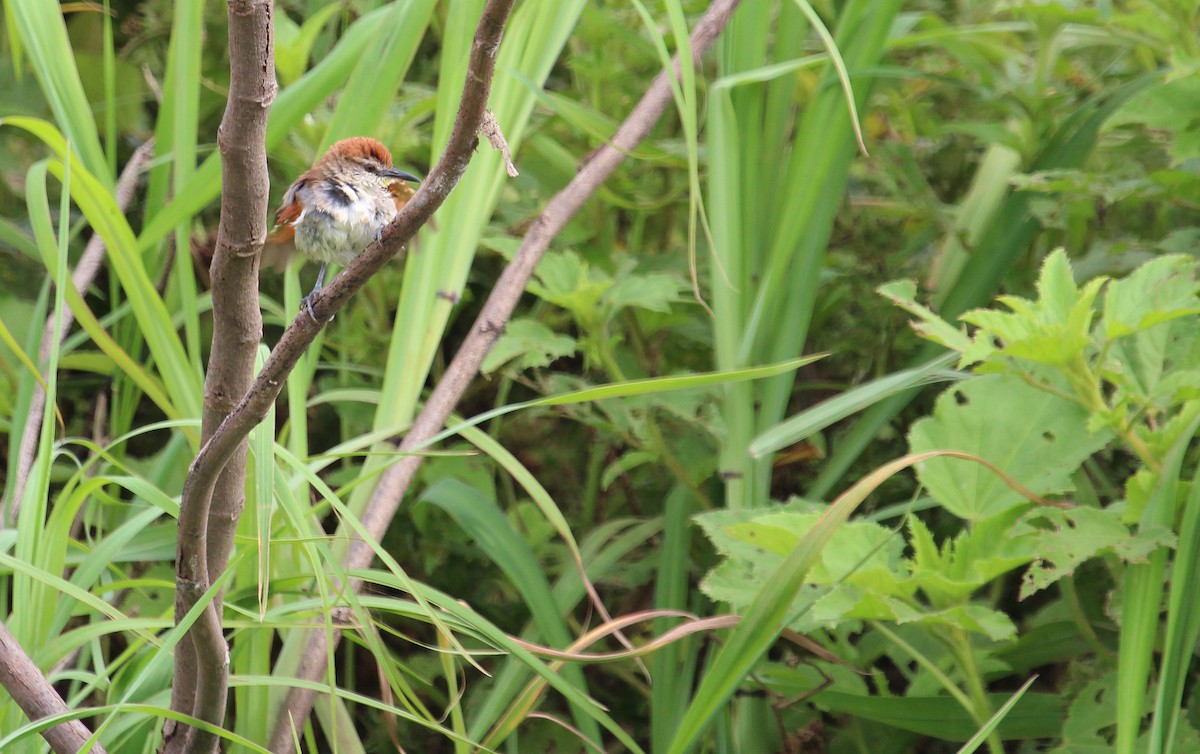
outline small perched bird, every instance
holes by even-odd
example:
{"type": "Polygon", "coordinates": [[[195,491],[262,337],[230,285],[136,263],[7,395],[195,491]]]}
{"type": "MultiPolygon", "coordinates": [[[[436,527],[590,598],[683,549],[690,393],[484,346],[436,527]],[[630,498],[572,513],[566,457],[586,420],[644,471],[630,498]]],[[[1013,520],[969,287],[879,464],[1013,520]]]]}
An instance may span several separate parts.
{"type": "Polygon", "coordinates": [[[298,178],[285,193],[276,217],[276,227],[268,237],[268,245],[264,252],[264,265],[286,260],[289,255],[288,245],[321,265],[314,288],[304,300],[304,304],[313,320],[311,297],[322,289],[327,265],[331,263],[347,264],[362,252],[396,216],[414,192],[403,181],[419,182],[417,177],[393,167],[391,155],[384,145],[372,138],[354,137],[336,143],[307,171],[298,178]]]}

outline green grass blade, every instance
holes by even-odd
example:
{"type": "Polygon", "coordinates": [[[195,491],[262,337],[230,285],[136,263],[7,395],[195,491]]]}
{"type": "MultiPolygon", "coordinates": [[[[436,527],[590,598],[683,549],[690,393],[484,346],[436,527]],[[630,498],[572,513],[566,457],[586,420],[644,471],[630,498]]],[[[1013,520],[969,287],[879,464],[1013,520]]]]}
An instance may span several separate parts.
{"type": "MultiPolygon", "coordinates": [[[[443,479],[426,490],[420,498],[441,508],[453,518],[492,561],[498,565],[521,595],[535,626],[549,644],[560,649],[568,647],[573,638],[559,610],[548,582],[536,557],[493,500],[488,499],[476,489],[454,479],[443,479]]],[[[572,711],[575,723],[590,740],[600,740],[600,729],[586,709],[575,706],[572,711]]],[[[586,690],[587,684],[580,668],[566,664],[561,672],[565,680],[581,690],[586,690]]]]}
{"type": "Polygon", "coordinates": [[[1171,569],[1166,626],[1166,636],[1162,651],[1161,668],[1156,694],[1150,733],[1150,750],[1169,754],[1174,750],[1176,737],[1184,710],[1183,699],[1195,648],[1200,637],[1200,611],[1196,606],[1195,596],[1200,590],[1200,485],[1194,476],[1184,508],[1177,547],[1171,569]]]}
{"type": "Polygon", "coordinates": [[[68,137],[78,158],[106,189],[112,191],[116,176],[109,171],[107,158],[101,146],[94,115],[80,79],[75,57],[67,33],[64,16],[58,3],[51,3],[40,0],[10,0],[5,6],[31,62],[47,102],[59,127],[68,137]]]}
{"type": "Polygon", "coordinates": [[[836,531],[875,488],[896,473],[921,460],[915,456],[906,456],[881,467],[867,476],[839,498],[800,540],[792,552],[769,579],[708,667],[667,750],[667,754],[684,754],[691,749],[711,723],[722,705],[727,702],[783,629],[786,618],[810,568],[816,563],[822,549],[836,531]]]}
{"type": "MultiPolygon", "coordinates": [[[[162,105],[156,131],[156,153],[171,155],[172,195],[184,192],[197,164],[199,111],[202,76],[202,62],[205,0],[175,0],[162,105]]],[[[176,304],[173,308],[183,313],[186,349],[192,369],[197,373],[201,373],[200,315],[196,305],[197,297],[195,274],[191,264],[175,264],[172,269],[171,281],[176,304]]],[[[189,217],[175,226],[175,249],[182,250],[190,249],[193,219],[189,217]]]]}
{"type": "Polygon", "coordinates": [[[1035,675],[1028,679],[1010,698],[987,722],[977,733],[960,748],[958,754],[971,754],[976,751],[999,726],[1002,721],[1036,680],[1038,676],[1035,675]]]}
{"type": "Polygon", "coordinates": [[[577,404],[609,399],[630,397],[762,379],[766,379],[791,371],[825,357],[823,353],[773,365],[727,371],[634,380],[597,386],[498,407],[443,430],[415,450],[430,446],[461,431],[465,427],[472,427],[502,415],[530,408],[577,404]]]}
{"type": "MultiPolygon", "coordinates": [[[[72,156],[72,171],[71,196],[95,231],[105,240],[108,257],[119,278],[129,300],[141,331],[160,371],[169,394],[181,403],[180,408],[188,415],[199,415],[203,382],[185,352],[172,323],[171,315],[142,264],[133,232],[111,193],[72,156]]],[[[0,125],[12,125],[28,131],[40,139],[61,158],[66,158],[67,146],[61,134],[49,123],[34,118],[14,117],[0,120],[0,125]]],[[[64,171],[63,162],[53,161],[49,170],[62,178],[64,171]]]]}
{"type": "Polygon", "coordinates": [[[351,135],[367,135],[379,132],[379,127],[396,97],[396,93],[405,76],[423,38],[437,0],[413,0],[405,3],[393,3],[377,28],[375,37],[364,52],[346,84],[318,151],[323,152],[334,142],[351,135]]]}
{"type": "MultiPolygon", "coordinates": [[[[1165,586],[1168,551],[1160,547],[1150,554],[1148,562],[1131,564],[1126,567],[1118,653],[1116,717],[1117,732],[1115,744],[1115,754],[1135,754],[1142,721],[1151,667],[1158,637],[1160,608],[1165,586]]],[[[1156,486],[1147,504],[1141,520],[1141,527],[1164,526],[1171,529],[1176,516],[1180,473],[1188,446],[1200,429],[1200,414],[1193,409],[1195,416],[1173,446],[1164,463],[1156,486]]]]}
{"type": "MultiPolygon", "coordinates": [[[[376,414],[376,427],[410,421],[454,305],[453,300],[462,290],[484,230],[498,201],[500,189],[508,179],[497,150],[483,147],[473,158],[463,178],[438,212],[436,224],[425,228],[418,242],[420,251],[407,257],[382,390],[385,399],[376,414]]],[[[530,80],[540,87],[549,75],[585,4],[580,0],[531,0],[516,5],[498,54],[495,76],[489,102],[513,153],[517,154],[536,100],[526,85],[530,80]]],[[[443,42],[442,65],[439,75],[438,114],[434,129],[431,162],[439,156],[465,80],[465,66],[471,42],[472,21],[452,24],[443,42]]],[[[482,3],[473,0],[451,4],[450,17],[466,20],[478,18],[482,3]]]]}
{"type": "MultiPolygon", "coordinates": [[[[652,751],[665,751],[685,714],[693,686],[699,643],[684,639],[661,648],[649,659],[653,682],[650,702],[652,751]]],[[[662,539],[658,551],[657,574],[655,580],[655,608],[681,610],[689,609],[689,574],[691,567],[691,548],[693,532],[690,519],[693,497],[691,491],[677,485],[666,498],[662,539]]],[[[657,621],[654,630],[659,635],[669,627],[668,621],[657,621]]]]}
{"type": "Polygon", "coordinates": [[[861,411],[891,396],[914,387],[956,379],[965,379],[966,375],[943,371],[957,360],[957,354],[946,354],[915,368],[898,372],[863,384],[784,421],[762,433],[751,442],[749,450],[752,457],[761,457],[801,441],[836,422],[861,411]]]}

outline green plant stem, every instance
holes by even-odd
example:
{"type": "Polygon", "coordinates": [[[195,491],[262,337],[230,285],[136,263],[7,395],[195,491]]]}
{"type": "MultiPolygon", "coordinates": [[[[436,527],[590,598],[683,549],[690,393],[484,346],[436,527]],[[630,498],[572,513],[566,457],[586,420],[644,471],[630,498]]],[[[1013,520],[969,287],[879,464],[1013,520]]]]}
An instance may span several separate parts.
{"type": "Polygon", "coordinates": [[[698,499],[704,511],[710,511],[714,509],[714,503],[693,480],[682,463],[670,448],[660,431],[655,420],[652,409],[647,411],[645,422],[645,427],[654,451],[676,478],[680,484],[684,485],[698,499]]]}
{"type": "MultiPolygon", "coordinates": [[[[1091,412],[1103,414],[1112,414],[1116,409],[1109,406],[1102,392],[1100,379],[1093,373],[1082,353],[1079,353],[1072,362],[1063,369],[1063,373],[1076,392],[1077,400],[1091,412]]],[[[1137,434],[1133,423],[1126,417],[1119,420],[1116,430],[1126,445],[1156,474],[1161,470],[1161,464],[1146,444],[1137,434]]]]}
{"type": "Polygon", "coordinates": [[[1060,583],[1060,589],[1073,620],[1086,642],[1095,650],[1097,654],[1115,662],[1117,657],[1116,653],[1104,645],[1091,625],[1079,599],[1073,573],[1062,579],[1060,583]]]}
{"type": "Polygon", "coordinates": [[[453,730],[460,738],[454,739],[454,748],[455,754],[469,754],[470,748],[465,741],[466,735],[466,726],[462,706],[461,691],[458,681],[458,666],[444,637],[439,636],[439,643],[443,651],[439,653],[442,672],[447,685],[447,694],[450,722],[453,730]]]}
{"type": "MultiPolygon", "coordinates": [[[[976,664],[969,638],[961,628],[954,627],[945,638],[963,673],[968,691],[972,700],[972,713],[978,725],[984,725],[992,716],[994,712],[988,699],[984,685],[976,664]]],[[[989,750],[994,754],[1004,754],[1004,745],[994,730],[987,738],[989,750]]]]}
{"type": "Polygon", "coordinates": [[[588,527],[596,525],[596,512],[600,491],[604,461],[609,451],[608,443],[598,441],[590,443],[589,448],[585,484],[582,495],[581,510],[581,524],[588,527]]]}
{"type": "Polygon", "coordinates": [[[587,326],[589,331],[598,330],[600,334],[596,346],[596,351],[604,368],[610,375],[614,381],[625,381],[627,378],[622,370],[610,345],[610,339],[608,335],[608,329],[606,324],[597,325],[593,323],[587,326]]]}
{"type": "Polygon", "coordinates": [[[925,670],[930,673],[961,706],[973,715],[976,715],[975,704],[934,662],[879,621],[868,621],[872,628],[883,635],[907,654],[925,670]]]}
{"type": "Polygon", "coordinates": [[[1161,462],[1155,457],[1152,452],[1142,439],[1138,436],[1131,423],[1123,420],[1118,431],[1125,442],[1144,464],[1155,473],[1161,472],[1162,467],[1161,462]]]}

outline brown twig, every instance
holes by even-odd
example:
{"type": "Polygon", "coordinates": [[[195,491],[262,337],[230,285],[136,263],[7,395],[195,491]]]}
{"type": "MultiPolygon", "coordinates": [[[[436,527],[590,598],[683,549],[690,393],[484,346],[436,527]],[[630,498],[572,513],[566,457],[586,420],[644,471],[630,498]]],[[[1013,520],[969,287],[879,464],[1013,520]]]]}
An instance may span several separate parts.
{"type": "MultiPolygon", "coordinates": [[[[33,392],[25,426],[22,433],[17,463],[16,480],[6,510],[6,526],[14,525],[33,464],[40,435],[40,429],[46,394],[39,384],[33,392]]],[[[102,264],[106,254],[105,241],[96,232],[89,240],[72,276],[72,286],[83,296],[91,285],[102,264]]],[[[119,177],[115,190],[115,201],[122,212],[127,208],[133,197],[140,171],[151,155],[153,144],[151,139],[136,150],[119,177]]],[[[48,359],[52,343],[64,339],[74,321],[74,313],[68,308],[63,312],[60,330],[55,331],[53,315],[47,317],[39,351],[40,361],[48,359]]]]}
{"type": "MultiPolygon", "coordinates": [[[[222,200],[220,221],[211,271],[213,310],[213,342],[206,375],[201,442],[209,441],[233,409],[236,398],[247,392],[252,381],[256,347],[262,338],[262,319],[258,301],[258,259],[266,237],[269,190],[265,143],[267,116],[277,90],[274,68],[271,0],[231,0],[228,7],[231,80],[228,103],[217,137],[222,160],[222,200]]],[[[176,621],[182,620],[226,567],[237,521],[243,510],[247,447],[244,436],[236,441],[203,496],[184,496],[180,510],[176,565],[176,621]]],[[[222,632],[220,606],[223,600],[219,592],[205,608],[176,649],[172,709],[220,727],[224,721],[228,682],[228,648],[222,632]]],[[[170,721],[164,724],[165,754],[205,754],[215,751],[219,742],[217,734],[170,721]]]]}
{"type": "MultiPolygon", "coordinates": [[[[536,266],[552,240],[638,144],[646,138],[672,99],[668,72],[659,75],[608,144],[598,149],[567,187],[553,197],[527,233],[517,254],[505,269],[463,343],[400,446],[401,460],[383,474],[362,516],[362,523],[375,541],[381,540],[424,457],[404,454],[424,444],[440,431],[507,323],[536,266]]],[[[289,691],[277,720],[270,748],[277,754],[291,754],[293,731],[301,728],[311,709],[316,693],[295,685],[289,691]]],[[[742,0],[714,0],[690,36],[693,53],[697,59],[710,47],[742,0]]],[[[328,653],[328,634],[322,630],[311,633],[298,674],[302,680],[318,680],[324,675],[328,653]]],[[[343,566],[346,571],[368,567],[375,551],[360,539],[353,542],[343,566]]],[[[674,60],[674,76],[679,76],[679,59],[674,60]]]]}
{"type": "MultiPolygon", "coordinates": [[[[22,649],[4,623],[0,621],[0,683],[32,721],[68,712],[66,704],[26,653],[22,649]]],[[[95,743],[89,750],[82,749],[92,734],[80,720],[70,720],[43,731],[42,735],[57,754],[75,754],[82,751],[89,751],[93,754],[104,754],[104,748],[95,743]]]]}

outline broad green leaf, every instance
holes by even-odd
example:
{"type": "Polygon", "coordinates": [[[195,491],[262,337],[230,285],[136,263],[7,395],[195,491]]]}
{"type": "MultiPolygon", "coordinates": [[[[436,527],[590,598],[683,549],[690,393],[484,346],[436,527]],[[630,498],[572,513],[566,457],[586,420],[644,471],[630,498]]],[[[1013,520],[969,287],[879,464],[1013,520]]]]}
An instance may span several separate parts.
{"type": "MultiPolygon", "coordinates": [[[[793,604],[792,629],[802,632],[834,627],[844,620],[869,619],[955,628],[984,634],[993,639],[1006,639],[1015,634],[1015,627],[1005,614],[979,605],[958,604],[926,608],[915,599],[917,586],[902,558],[905,543],[894,531],[870,522],[848,522],[835,532],[805,580],[805,584],[793,604]]],[[[700,587],[713,599],[730,603],[738,613],[748,608],[771,575],[821,517],[811,504],[795,501],[782,510],[715,511],[696,518],[725,560],[707,576],[700,587]]],[[[965,591],[964,598],[987,580],[982,578],[965,591]]]]}
{"type": "Polygon", "coordinates": [[[1060,248],[1053,251],[1044,261],[1037,285],[1041,308],[1048,314],[1051,321],[1065,322],[1078,297],[1078,290],[1075,285],[1069,260],[1064,250],[1060,248]]]}
{"type": "Polygon", "coordinates": [[[1111,674],[1099,680],[1088,683],[1071,701],[1061,730],[1061,745],[1053,750],[1054,754],[1111,754],[1113,748],[1107,734],[1115,722],[1116,712],[1115,675],[1111,674]]]}
{"type": "Polygon", "coordinates": [[[1111,283],[1105,296],[1103,321],[1105,336],[1111,340],[1144,330],[1173,319],[1200,313],[1200,284],[1196,278],[1197,261],[1180,255],[1172,255],[1155,259],[1141,266],[1125,278],[1111,283]]]}
{"type": "MultiPolygon", "coordinates": [[[[979,455],[1038,495],[1071,491],[1070,476],[1080,464],[1109,441],[1110,435],[1105,431],[1088,432],[1088,413],[1074,402],[1036,388],[1011,375],[985,375],[955,386],[938,397],[933,416],[916,422],[909,433],[910,450],[915,453],[936,449],[953,449],[979,455]]],[[[918,467],[918,477],[938,502],[959,517],[975,520],[992,516],[1020,503],[1024,500],[991,471],[979,465],[946,458],[934,458],[918,467]]]]}
{"type": "Polygon", "coordinates": [[[1029,520],[1046,522],[1050,528],[1041,529],[1035,536],[1038,559],[1023,576],[1020,594],[1022,599],[1048,587],[1059,579],[1071,574],[1085,561],[1104,554],[1112,554],[1127,562],[1144,562],[1151,551],[1174,543],[1175,537],[1169,530],[1159,527],[1131,532],[1118,513],[1100,509],[1079,507],[1070,509],[1042,508],[1030,513],[1029,520]]]}
{"type": "Polygon", "coordinates": [[[540,298],[569,310],[578,318],[587,319],[598,307],[598,302],[612,284],[612,277],[601,271],[593,269],[572,250],[559,253],[547,253],[539,263],[535,275],[535,280],[530,282],[528,289],[540,298]]]}
{"type": "MultiPolygon", "coordinates": [[[[879,723],[949,741],[967,741],[979,727],[965,709],[950,697],[900,697],[862,696],[826,691],[816,697],[813,702],[821,708],[837,714],[849,714],[879,723]]],[[[1064,712],[1064,701],[1060,695],[1043,693],[1024,695],[1003,719],[998,728],[1002,738],[1009,739],[1043,738],[1056,736],[1061,726],[1064,712]]],[[[1004,694],[989,694],[991,705],[1001,706],[1009,696],[1004,694]]]]}
{"type": "Polygon", "coordinates": [[[606,293],[604,298],[609,317],[627,307],[640,308],[658,312],[670,312],[670,304],[682,300],[682,295],[687,286],[675,276],[659,273],[642,274],[630,273],[618,277],[606,293]]]}
{"type": "Polygon", "coordinates": [[[517,371],[545,367],[557,359],[576,353],[576,341],[572,337],[556,333],[544,324],[532,318],[515,318],[507,324],[503,333],[482,364],[481,369],[485,374],[490,374],[502,366],[509,365],[517,371]]]}
{"type": "Polygon", "coordinates": [[[1132,123],[1141,124],[1153,129],[1172,132],[1176,136],[1171,151],[1174,165],[1200,155],[1200,134],[1194,125],[1200,116],[1200,77],[1192,75],[1160,83],[1141,92],[1133,97],[1106,122],[1107,127],[1132,123]]]}
{"type": "Polygon", "coordinates": [[[916,302],[916,283],[912,280],[897,280],[878,287],[877,292],[890,300],[896,305],[918,318],[918,322],[913,323],[913,327],[921,336],[955,351],[962,353],[970,347],[972,341],[965,332],[947,322],[927,307],[916,302]]]}
{"type": "Polygon", "coordinates": [[[331,3],[310,13],[300,26],[280,8],[274,13],[275,45],[275,65],[282,86],[290,86],[303,74],[314,44],[320,32],[326,24],[342,7],[339,3],[331,3]]]}
{"type": "Polygon", "coordinates": [[[932,535],[919,518],[909,517],[908,525],[912,540],[913,554],[910,565],[914,582],[935,606],[948,606],[964,602],[977,590],[996,578],[1031,561],[1036,553],[1031,527],[1018,521],[1022,507],[1014,507],[1003,513],[977,522],[937,548],[932,535]]]}

